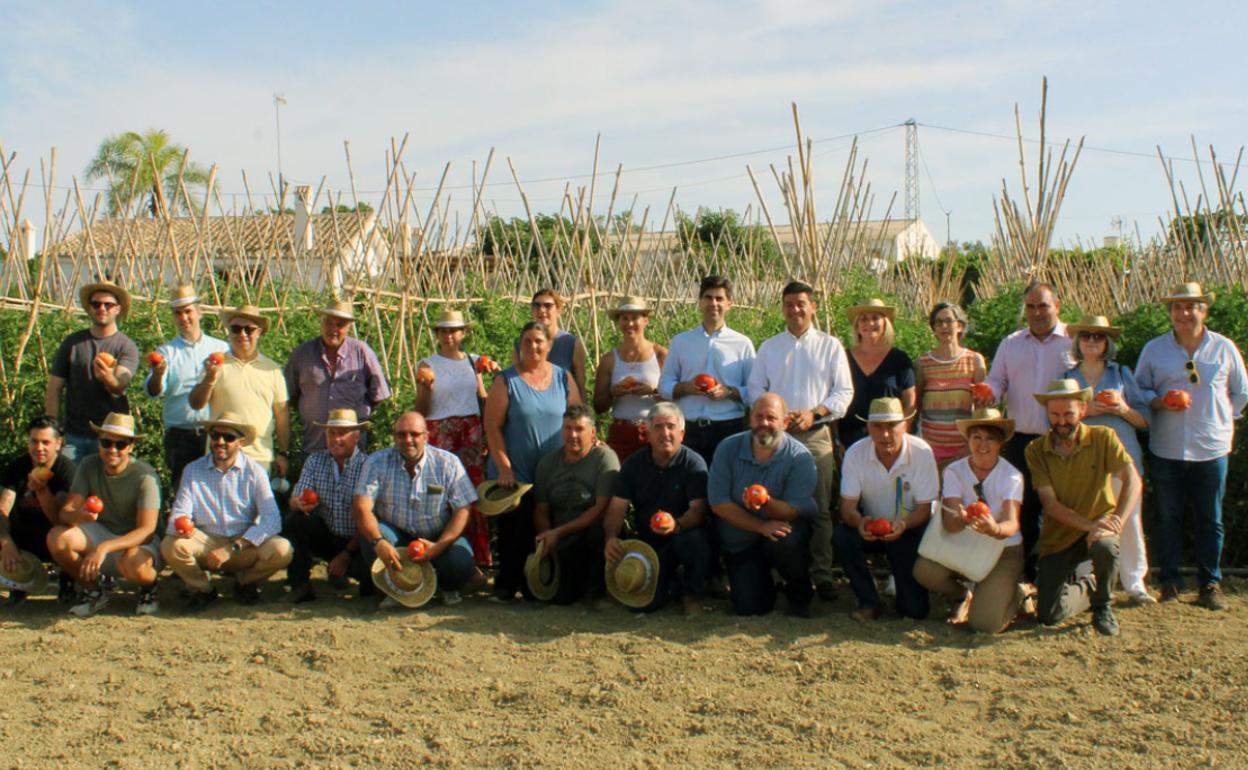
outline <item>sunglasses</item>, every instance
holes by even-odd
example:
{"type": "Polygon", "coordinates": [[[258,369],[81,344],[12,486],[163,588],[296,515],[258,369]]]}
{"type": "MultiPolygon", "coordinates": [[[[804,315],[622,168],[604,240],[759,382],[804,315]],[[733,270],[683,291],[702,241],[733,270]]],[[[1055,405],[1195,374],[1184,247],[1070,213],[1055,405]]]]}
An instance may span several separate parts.
{"type": "Polygon", "coordinates": [[[1084,339],[1095,341],[1103,341],[1107,339],[1107,335],[1102,332],[1081,332],[1079,336],[1084,339]]]}
{"type": "Polygon", "coordinates": [[[111,310],[112,308],[119,307],[119,303],[104,301],[90,301],[90,304],[93,309],[100,310],[100,309],[107,310],[111,310]]]}
{"type": "Polygon", "coordinates": [[[105,438],[98,438],[98,444],[105,449],[116,449],[119,451],[123,451],[131,446],[133,442],[131,440],[125,439],[116,440],[105,438]]]}
{"type": "Polygon", "coordinates": [[[983,482],[980,482],[973,485],[973,489],[977,497],[978,501],[982,502],[986,502],[983,487],[983,482]]]}
{"type": "Polygon", "coordinates": [[[241,336],[244,335],[252,336],[259,332],[259,327],[253,326],[235,324],[231,324],[229,328],[232,334],[241,336]]]}
{"type": "Polygon", "coordinates": [[[1200,379],[1199,374],[1194,360],[1189,359],[1185,364],[1185,368],[1188,373],[1189,382],[1193,384],[1200,384],[1200,379]]]}
{"type": "Polygon", "coordinates": [[[227,444],[233,443],[239,440],[242,436],[228,432],[212,431],[210,434],[210,439],[214,442],[221,441],[227,444]]]}

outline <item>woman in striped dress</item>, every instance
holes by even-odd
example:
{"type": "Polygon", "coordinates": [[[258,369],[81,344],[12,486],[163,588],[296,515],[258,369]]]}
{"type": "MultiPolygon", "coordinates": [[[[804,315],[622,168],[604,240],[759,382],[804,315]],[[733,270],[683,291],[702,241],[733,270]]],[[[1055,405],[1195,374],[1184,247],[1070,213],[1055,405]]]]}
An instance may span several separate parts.
{"type": "Polygon", "coordinates": [[[941,302],[934,307],[929,316],[929,324],[936,338],[936,344],[933,349],[920,355],[916,361],[916,383],[920,413],[920,430],[922,436],[930,445],[941,470],[949,463],[970,454],[967,442],[957,428],[956,421],[970,419],[973,405],[971,391],[972,384],[982,382],[986,377],[986,366],[983,356],[962,346],[961,342],[969,321],[965,312],[958,304],[941,302]]]}

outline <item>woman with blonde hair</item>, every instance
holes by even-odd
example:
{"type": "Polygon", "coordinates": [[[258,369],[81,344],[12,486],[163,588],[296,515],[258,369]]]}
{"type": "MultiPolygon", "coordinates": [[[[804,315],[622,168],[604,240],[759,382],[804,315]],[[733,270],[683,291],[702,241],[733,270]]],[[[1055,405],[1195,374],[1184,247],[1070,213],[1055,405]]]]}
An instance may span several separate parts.
{"type": "Polygon", "coordinates": [[[892,397],[901,399],[904,415],[915,412],[916,396],[914,366],[909,356],[893,345],[895,334],[893,323],[897,310],[876,297],[847,309],[847,313],[855,338],[855,344],[847,350],[854,390],[854,396],[847,413],[838,423],[838,442],[842,452],[868,435],[866,429],[869,406],[874,399],[892,397]]]}

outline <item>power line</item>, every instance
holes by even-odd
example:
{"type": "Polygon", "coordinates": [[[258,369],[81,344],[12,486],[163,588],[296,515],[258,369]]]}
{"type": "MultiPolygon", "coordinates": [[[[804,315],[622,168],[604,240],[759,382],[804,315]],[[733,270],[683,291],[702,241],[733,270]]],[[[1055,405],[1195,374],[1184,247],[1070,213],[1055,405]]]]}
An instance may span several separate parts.
{"type": "MultiPolygon", "coordinates": [[[[1018,136],[967,129],[921,123],[917,125],[936,130],[1018,142],[1018,136]]],[[[1159,156],[1153,153],[1085,145],[1081,148],[1084,151],[1152,159],[1157,160],[1159,156]]],[[[1179,161],[1204,165],[1215,165],[1212,161],[1168,155],[1163,154],[1159,157],[1167,161],[1179,161]]],[[[1045,144],[1052,147],[1064,145],[1069,139],[1060,141],[1046,141],[1045,144]]],[[[1029,144],[1039,144],[1040,140],[1023,137],[1022,141],[1029,144]]],[[[1227,161],[1216,165],[1231,165],[1227,161]]]]}

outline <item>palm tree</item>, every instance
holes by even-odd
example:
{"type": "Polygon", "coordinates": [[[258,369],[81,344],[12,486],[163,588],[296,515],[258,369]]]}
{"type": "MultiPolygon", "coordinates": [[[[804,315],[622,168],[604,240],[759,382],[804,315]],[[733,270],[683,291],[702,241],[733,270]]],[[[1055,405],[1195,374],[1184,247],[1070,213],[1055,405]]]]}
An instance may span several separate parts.
{"type": "Polygon", "coordinates": [[[127,132],[108,136],[101,142],[96,155],[85,170],[88,179],[105,179],[108,184],[107,210],[112,217],[122,215],[137,201],[155,217],[159,212],[159,191],[163,191],[165,205],[177,207],[173,213],[193,213],[201,209],[201,203],[191,195],[189,200],[181,195],[177,187],[179,174],[188,188],[206,185],[209,172],[200,165],[186,162],[183,170],[187,149],[173,142],[165,130],[150,129],[145,133],[127,132]]]}

